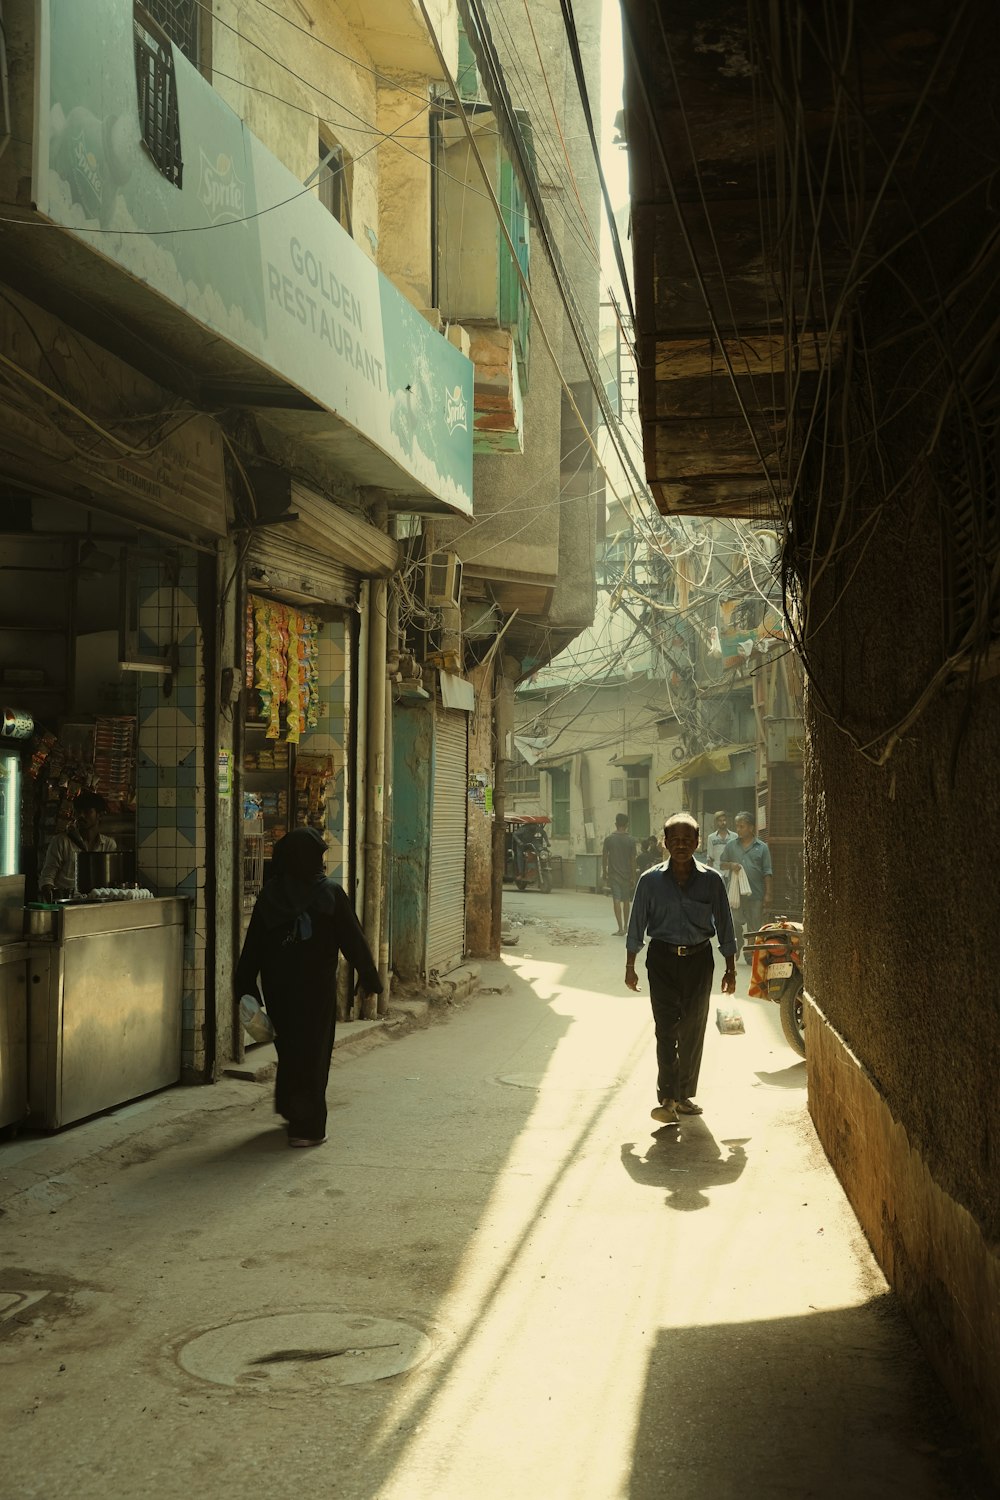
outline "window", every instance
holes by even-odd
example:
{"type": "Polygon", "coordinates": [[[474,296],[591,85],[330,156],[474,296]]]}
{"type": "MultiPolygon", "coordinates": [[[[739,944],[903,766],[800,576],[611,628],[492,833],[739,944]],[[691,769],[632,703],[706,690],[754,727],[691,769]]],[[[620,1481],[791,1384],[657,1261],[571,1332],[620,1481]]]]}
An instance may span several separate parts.
{"type": "Polygon", "coordinates": [[[568,769],[555,769],[550,771],[552,798],[552,836],[556,838],[568,838],[570,833],[570,773],[568,769]]]}
{"type": "MultiPolygon", "coordinates": [[[[166,180],[181,189],[183,181],[183,168],[175,73],[169,33],[158,24],[157,18],[137,3],[133,11],[133,28],[138,110],[143,142],[153,162],[166,180]]],[[[158,10],[169,9],[161,5],[158,10]]]]}
{"type": "Polygon", "coordinates": [[[321,130],[319,136],[317,178],[320,202],[346,231],[353,236],[351,205],[353,181],[353,166],[350,156],[332,136],[321,130]]]}
{"type": "Polygon", "coordinates": [[[199,23],[203,0],[143,0],[134,5],[134,13],[137,23],[144,12],[146,20],[152,22],[183,54],[196,67],[200,65],[200,28],[199,23]]]}
{"type": "Polygon", "coordinates": [[[508,767],[506,783],[506,792],[513,796],[538,796],[540,791],[540,774],[537,766],[531,766],[523,757],[519,756],[508,767]]]}

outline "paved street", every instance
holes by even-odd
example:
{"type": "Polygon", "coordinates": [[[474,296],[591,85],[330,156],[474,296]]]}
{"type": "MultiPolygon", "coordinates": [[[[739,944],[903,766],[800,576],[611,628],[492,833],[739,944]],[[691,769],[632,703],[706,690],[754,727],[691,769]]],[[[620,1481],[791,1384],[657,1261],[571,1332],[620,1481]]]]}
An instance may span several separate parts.
{"type": "Polygon", "coordinates": [[[805,1069],[783,1041],[774,1008],[738,997],[747,1034],[722,1037],[710,1022],[700,1096],[706,1114],[673,1130],[649,1120],[656,1078],[645,975],[638,998],[623,990],[624,949],[605,899],[562,892],[504,896],[519,943],[481,971],[482,992],[421,1029],[334,1056],[330,1143],[314,1152],[288,1150],[264,1085],[228,1080],[211,1089],[175,1091],[52,1139],[29,1136],[1,1146],[0,1393],[5,1498],[334,1496],[341,1500],[726,1500],[754,1496],[949,1497],[990,1493],[968,1478],[965,1452],[816,1142],[805,1107],[805,1069]]]}

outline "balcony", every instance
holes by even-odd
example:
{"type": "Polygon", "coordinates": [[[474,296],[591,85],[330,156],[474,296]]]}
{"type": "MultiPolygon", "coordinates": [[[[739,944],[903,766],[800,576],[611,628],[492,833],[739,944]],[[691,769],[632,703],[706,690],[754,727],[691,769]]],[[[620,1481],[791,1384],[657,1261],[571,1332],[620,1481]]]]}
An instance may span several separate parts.
{"type": "MultiPolygon", "coordinates": [[[[11,8],[23,41],[36,50],[38,83],[29,127],[26,99],[14,133],[33,142],[32,210],[63,232],[40,235],[35,224],[8,230],[3,249],[8,278],[134,362],[173,367],[174,380],[197,405],[248,407],[284,458],[305,454],[357,485],[382,489],[406,509],[472,514],[473,364],[426,322],[316,199],[255,137],[187,60],[144,25],[129,0],[38,0],[33,28],[27,4],[11,8]]],[[[15,151],[3,159],[8,202],[14,198],[15,151]]]]}
{"type": "Polygon", "coordinates": [[[436,121],[433,139],[434,162],[441,168],[434,176],[435,270],[437,303],[444,322],[463,329],[469,338],[469,352],[475,366],[474,403],[474,450],[476,454],[522,453],[524,448],[523,394],[527,389],[530,313],[520,274],[529,275],[529,224],[523,194],[497,132],[495,115],[481,104],[462,103],[478,151],[473,151],[458,108],[452,104],[436,121]],[[493,202],[482,187],[481,158],[502,211],[507,234],[498,228],[493,202]],[[517,264],[511,252],[508,234],[517,252],[517,264]]]}

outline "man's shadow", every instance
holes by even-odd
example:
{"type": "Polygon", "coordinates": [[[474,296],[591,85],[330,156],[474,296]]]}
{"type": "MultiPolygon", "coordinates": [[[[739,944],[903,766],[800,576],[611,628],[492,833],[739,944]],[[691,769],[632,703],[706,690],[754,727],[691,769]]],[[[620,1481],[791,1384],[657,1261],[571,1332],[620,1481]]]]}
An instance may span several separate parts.
{"type": "Polygon", "coordinates": [[[637,1184],[666,1189],[665,1205],[676,1210],[691,1211],[709,1206],[710,1200],[702,1190],[731,1184],[739,1178],[746,1164],[745,1138],[722,1141],[720,1147],[702,1117],[687,1117],[679,1127],[669,1126],[657,1130],[645,1155],[640,1155],[634,1143],[625,1143],[621,1150],[622,1163],[637,1184]]]}

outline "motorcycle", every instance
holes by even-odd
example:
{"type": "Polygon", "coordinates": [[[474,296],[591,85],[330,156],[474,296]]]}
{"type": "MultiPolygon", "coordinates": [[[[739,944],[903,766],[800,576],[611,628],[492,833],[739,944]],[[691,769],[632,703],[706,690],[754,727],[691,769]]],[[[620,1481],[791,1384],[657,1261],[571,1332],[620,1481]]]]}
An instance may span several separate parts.
{"type": "Polygon", "coordinates": [[[552,890],[552,881],[549,843],[546,827],[550,820],[543,815],[531,816],[514,815],[506,820],[505,864],[504,879],[513,883],[520,892],[533,887],[546,894],[552,890]]]}
{"type": "Polygon", "coordinates": [[[803,1058],[806,1052],[805,1017],[807,1008],[802,967],[804,948],[803,924],[780,916],[745,936],[749,939],[743,955],[752,959],[752,970],[748,994],[753,998],[767,998],[778,1005],[782,1031],[787,1042],[803,1058]]]}

